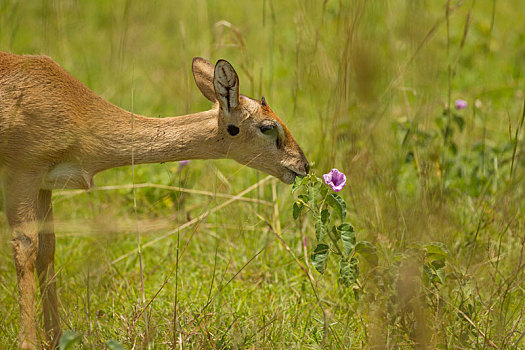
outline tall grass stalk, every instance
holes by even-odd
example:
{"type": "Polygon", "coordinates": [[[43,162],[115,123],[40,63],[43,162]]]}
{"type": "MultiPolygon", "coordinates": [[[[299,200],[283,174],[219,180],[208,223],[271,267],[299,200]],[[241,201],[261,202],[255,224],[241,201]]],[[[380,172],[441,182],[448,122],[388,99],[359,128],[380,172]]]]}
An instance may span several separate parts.
{"type": "MultiPolygon", "coordinates": [[[[137,252],[139,263],[140,281],[141,295],[141,299],[139,303],[139,310],[146,303],[146,299],[144,283],[144,278],[142,258],[142,254],[140,236],[140,231],[138,225],[138,216],[137,203],[135,181],[134,141],[134,83],[133,85],[134,80],[132,78],[131,101],[131,162],[132,180],[133,202],[133,208],[135,220],[136,238],[137,248],[137,252]]],[[[149,348],[149,340],[148,321],[147,312],[143,313],[144,317],[145,327],[145,342],[147,347],[149,348]]],[[[134,75],[132,72],[132,76],[134,75]]]]}

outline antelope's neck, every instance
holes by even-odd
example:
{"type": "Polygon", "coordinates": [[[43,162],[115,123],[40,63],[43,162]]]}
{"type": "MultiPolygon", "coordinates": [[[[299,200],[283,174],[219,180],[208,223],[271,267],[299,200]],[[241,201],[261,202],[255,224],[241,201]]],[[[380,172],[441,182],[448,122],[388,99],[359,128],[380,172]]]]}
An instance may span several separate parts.
{"type": "Polygon", "coordinates": [[[223,158],[226,154],[219,133],[218,126],[217,109],[178,117],[160,118],[153,118],[136,115],[123,111],[119,119],[122,124],[114,129],[110,128],[97,128],[95,144],[97,148],[96,152],[98,159],[93,160],[93,173],[114,167],[136,164],[164,162],[191,159],[210,159],[223,158]]]}

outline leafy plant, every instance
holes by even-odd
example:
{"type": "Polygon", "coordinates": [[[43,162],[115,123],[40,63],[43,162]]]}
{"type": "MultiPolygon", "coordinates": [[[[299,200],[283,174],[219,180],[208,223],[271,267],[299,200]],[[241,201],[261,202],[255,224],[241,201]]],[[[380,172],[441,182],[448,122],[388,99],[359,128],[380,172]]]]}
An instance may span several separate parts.
{"type": "Polygon", "coordinates": [[[63,333],[59,341],[59,348],[65,350],[70,349],[74,349],[75,345],[81,344],[82,340],[82,335],[74,331],[69,330],[63,333]]]}
{"type": "Polygon", "coordinates": [[[347,220],[347,204],[339,194],[332,192],[331,188],[340,192],[346,181],[346,176],[334,169],[324,176],[324,180],[312,174],[302,178],[297,178],[292,187],[292,192],[298,192],[298,199],[293,205],[293,218],[297,220],[303,211],[309,216],[315,229],[316,245],[310,256],[312,264],[318,272],[322,274],[326,271],[329,256],[334,255],[339,261],[339,280],[346,286],[350,286],[356,283],[359,276],[359,266],[360,258],[368,261],[373,265],[377,264],[376,248],[368,241],[357,241],[355,229],[347,220]],[[327,177],[331,173],[333,176],[327,177]]]}
{"type": "MultiPolygon", "coordinates": [[[[82,334],[71,330],[64,332],[60,338],[59,343],[59,348],[63,350],[72,349],[78,348],[77,346],[82,344],[82,334]]],[[[110,350],[122,350],[125,348],[117,341],[112,339],[105,342],[106,348],[110,350]]]]}
{"type": "Polygon", "coordinates": [[[448,256],[448,252],[444,244],[439,242],[428,243],[424,248],[425,254],[425,260],[423,268],[423,280],[426,285],[430,285],[445,284],[445,273],[446,261],[448,256]]]}
{"type": "MultiPolygon", "coordinates": [[[[494,193],[502,183],[506,183],[511,173],[517,136],[513,140],[496,143],[487,138],[485,129],[483,133],[483,138],[469,146],[465,144],[458,144],[458,140],[464,136],[466,120],[462,111],[466,106],[466,102],[458,99],[455,103],[455,110],[445,107],[442,111],[434,120],[434,124],[428,127],[423,127],[416,122],[404,119],[397,122],[394,126],[399,142],[406,149],[405,162],[400,168],[400,190],[411,193],[413,185],[419,183],[418,178],[423,178],[431,186],[440,186],[444,189],[454,189],[476,197],[485,192],[494,193]]],[[[476,108],[478,114],[482,114],[480,110],[476,108]]]]}

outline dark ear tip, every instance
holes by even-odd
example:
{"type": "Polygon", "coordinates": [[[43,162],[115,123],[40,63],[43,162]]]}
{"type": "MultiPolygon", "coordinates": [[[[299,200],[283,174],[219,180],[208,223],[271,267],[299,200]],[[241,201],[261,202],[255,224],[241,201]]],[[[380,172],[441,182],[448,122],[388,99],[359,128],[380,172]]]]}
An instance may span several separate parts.
{"type": "Polygon", "coordinates": [[[233,67],[227,60],[223,59],[219,59],[216,63],[216,67],[220,65],[226,65],[231,67],[232,69],[233,67]]]}

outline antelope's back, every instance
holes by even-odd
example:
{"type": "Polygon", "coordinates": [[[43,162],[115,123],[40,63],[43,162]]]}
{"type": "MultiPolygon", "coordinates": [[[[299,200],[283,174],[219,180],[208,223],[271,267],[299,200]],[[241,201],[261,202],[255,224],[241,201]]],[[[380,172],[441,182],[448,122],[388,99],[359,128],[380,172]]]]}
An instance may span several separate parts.
{"type": "Polygon", "coordinates": [[[78,134],[83,125],[87,124],[86,116],[96,114],[96,110],[105,102],[51,59],[45,56],[16,55],[10,53],[0,52],[0,166],[15,162],[25,162],[29,165],[35,165],[46,160],[53,162],[59,155],[67,152],[78,143],[78,134]]]}

